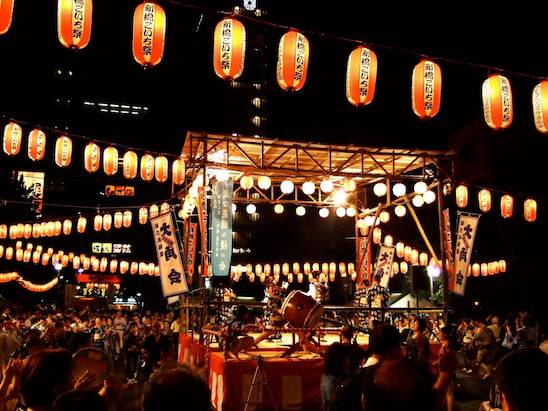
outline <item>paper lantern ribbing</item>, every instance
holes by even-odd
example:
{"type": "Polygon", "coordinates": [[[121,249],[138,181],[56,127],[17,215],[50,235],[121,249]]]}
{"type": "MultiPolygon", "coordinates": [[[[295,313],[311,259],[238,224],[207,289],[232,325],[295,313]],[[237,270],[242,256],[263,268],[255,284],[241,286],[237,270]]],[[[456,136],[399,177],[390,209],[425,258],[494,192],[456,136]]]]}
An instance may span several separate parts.
{"type": "Polygon", "coordinates": [[[483,189],[479,191],[478,196],[478,204],[479,208],[482,212],[486,212],[490,211],[491,207],[491,194],[489,190],[483,189]]]}
{"type": "Polygon", "coordinates": [[[504,129],[511,125],[513,118],[513,108],[511,87],[508,79],[501,75],[492,74],[483,82],[482,93],[484,117],[488,126],[494,129],[504,129]]]}
{"type": "Polygon", "coordinates": [[[439,111],[441,100],[442,76],[439,65],[429,60],[422,60],[414,67],[412,78],[412,107],[415,114],[422,119],[431,118],[435,116],[439,111]]]}
{"type": "Polygon", "coordinates": [[[132,179],[136,177],[138,168],[138,157],[136,153],[132,151],[127,151],[123,157],[123,174],[126,179],[132,179]]]}
{"type": "Polygon", "coordinates": [[[159,63],[163,56],[165,43],[166,21],[166,16],[162,7],[155,3],[145,1],[135,9],[133,24],[133,40],[132,49],[134,58],[137,62],[145,67],[151,67],[159,63]]]}
{"type": "Polygon", "coordinates": [[[349,102],[357,107],[367,105],[373,100],[375,92],[377,72],[377,57],[375,53],[366,47],[359,46],[350,53],[347,64],[346,81],[346,96],[349,102]]]}
{"type": "Polygon", "coordinates": [[[111,146],[105,149],[103,153],[103,167],[105,174],[110,175],[115,175],[118,170],[118,150],[111,146]]]}
{"type": "Polygon", "coordinates": [[[537,202],[533,199],[528,198],[530,199],[525,200],[523,208],[524,215],[524,219],[528,222],[533,222],[536,220],[537,216],[537,202]]]}
{"type": "Polygon", "coordinates": [[[148,154],[146,154],[141,157],[140,168],[140,176],[143,181],[147,181],[147,182],[152,180],[154,176],[154,172],[155,160],[153,156],[148,154]]]}
{"type": "Polygon", "coordinates": [[[33,129],[28,136],[28,148],[27,153],[29,158],[33,161],[39,161],[43,159],[45,154],[46,140],[46,136],[44,132],[38,129],[33,129]]]}
{"type": "Polygon", "coordinates": [[[238,20],[231,18],[225,18],[219,22],[216,26],[214,34],[214,45],[213,62],[215,74],[224,80],[234,80],[241,76],[244,68],[246,45],[246,33],[244,25],[238,20]]]}
{"type": "Polygon", "coordinates": [[[164,156],[158,156],[155,160],[154,170],[155,174],[155,178],[158,182],[162,183],[168,180],[168,176],[169,164],[167,158],[164,156]]]}
{"type": "Polygon", "coordinates": [[[3,149],[4,153],[10,156],[17,155],[20,151],[22,136],[22,129],[17,123],[11,122],[5,126],[3,136],[3,149]]]}
{"type": "Polygon", "coordinates": [[[185,179],[185,165],[184,160],[180,159],[176,159],[172,164],[172,177],[173,183],[176,185],[182,185],[185,179]]]}
{"type": "Polygon", "coordinates": [[[55,149],[55,163],[60,167],[66,167],[70,165],[72,157],[72,141],[69,137],[65,136],[61,136],[56,140],[55,149]]]}
{"type": "Polygon", "coordinates": [[[513,213],[513,205],[514,201],[512,196],[506,194],[501,197],[500,207],[501,209],[501,215],[503,218],[507,218],[512,217],[513,213]]]}
{"type": "Polygon", "coordinates": [[[92,18],[93,0],[58,0],[57,28],[59,40],[63,46],[73,49],[81,49],[86,47],[90,41],[92,25],[92,18]]]}
{"type": "Polygon", "coordinates": [[[543,133],[548,133],[548,80],[543,80],[538,84],[534,87],[532,95],[532,102],[535,126],[537,130],[543,133]]]}
{"type": "Polygon", "coordinates": [[[456,188],[455,193],[455,197],[456,203],[458,207],[463,208],[467,206],[468,204],[468,189],[465,185],[460,185],[456,188]]]}
{"type": "Polygon", "coordinates": [[[100,147],[94,143],[90,143],[85,146],[84,152],[84,167],[87,172],[93,173],[99,170],[101,163],[101,152],[100,147]]]}
{"type": "Polygon", "coordinates": [[[309,55],[309,43],[306,37],[302,34],[294,30],[290,30],[281,37],[278,51],[277,74],[277,80],[280,87],[285,90],[296,91],[301,90],[306,81],[309,55]]]}
{"type": "Polygon", "coordinates": [[[9,29],[11,25],[12,21],[14,2],[14,0],[0,0],[0,35],[6,33],[9,29]]]}

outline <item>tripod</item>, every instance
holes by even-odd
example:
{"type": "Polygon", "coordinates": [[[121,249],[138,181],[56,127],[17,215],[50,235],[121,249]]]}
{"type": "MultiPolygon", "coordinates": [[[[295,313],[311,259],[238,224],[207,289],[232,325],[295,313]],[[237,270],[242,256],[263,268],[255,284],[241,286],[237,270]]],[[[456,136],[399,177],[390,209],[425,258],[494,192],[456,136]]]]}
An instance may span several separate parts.
{"type": "Polygon", "coordinates": [[[257,363],[247,397],[244,408],[244,411],[247,411],[251,403],[251,397],[253,393],[255,386],[262,385],[266,386],[275,411],[279,411],[277,406],[270,386],[264,370],[263,365],[264,361],[262,356],[253,357],[253,359],[257,360],[257,363]]]}

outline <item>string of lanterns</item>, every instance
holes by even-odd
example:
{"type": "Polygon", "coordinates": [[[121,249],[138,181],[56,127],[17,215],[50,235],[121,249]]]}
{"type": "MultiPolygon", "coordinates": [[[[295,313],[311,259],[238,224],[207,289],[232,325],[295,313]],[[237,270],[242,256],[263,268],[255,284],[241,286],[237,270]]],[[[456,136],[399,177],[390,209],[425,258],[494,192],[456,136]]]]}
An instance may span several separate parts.
{"type": "Polygon", "coordinates": [[[500,273],[505,273],[507,270],[507,262],[503,259],[486,263],[474,263],[469,265],[467,275],[468,277],[472,277],[489,276],[496,275],[500,273]]]}
{"type": "Polygon", "coordinates": [[[99,258],[93,255],[89,256],[83,253],[78,254],[59,250],[55,253],[51,247],[44,251],[43,245],[35,245],[31,243],[27,243],[25,248],[22,247],[22,242],[18,241],[15,246],[16,247],[0,245],[0,258],[4,257],[8,261],[13,260],[24,263],[32,263],[36,265],[40,264],[46,266],[50,264],[56,269],[65,268],[72,264],[72,269],[85,271],[90,270],[97,272],[109,272],[113,274],[117,273],[124,274],[129,273],[133,275],[137,274],[142,275],[159,276],[159,267],[152,262],[134,261],[111,259],[105,257],[99,258]]]}
{"type": "Polygon", "coordinates": [[[56,286],[60,280],[56,277],[44,284],[36,284],[30,281],[24,279],[16,272],[12,272],[8,273],[0,273],[0,283],[6,283],[14,281],[17,281],[20,286],[32,292],[45,292],[50,290],[56,286]]]}
{"type": "MultiPolygon", "coordinates": [[[[145,1],[136,7],[133,17],[132,51],[135,61],[145,67],[152,67],[160,63],[164,54],[166,31],[166,13],[160,5],[152,1],[145,1]]],[[[214,32],[213,68],[215,73],[224,80],[233,81],[243,74],[246,48],[246,29],[240,21],[231,16],[222,19],[216,26],[214,32]]],[[[279,42],[276,76],[280,89],[291,91],[300,91],[306,83],[310,49],[309,41],[303,32],[269,22],[263,23],[286,29],[279,42]]],[[[349,102],[356,106],[365,106],[373,100],[375,91],[378,61],[375,52],[360,44],[349,54],[346,73],[346,95],[349,102]]],[[[93,0],[58,0],[58,18],[57,25],[59,42],[65,47],[76,50],[85,48],[91,39],[93,0]]],[[[441,100],[442,76],[441,67],[431,59],[422,58],[413,69],[411,90],[413,111],[421,119],[433,118],[439,111],[441,100]]],[[[511,125],[513,118],[513,104],[511,86],[508,78],[500,74],[490,74],[482,86],[483,111],[486,124],[494,130],[505,129],[511,125]]],[[[542,80],[532,90],[533,119],[538,132],[548,133],[548,80],[542,80]]],[[[14,0],[3,0],[0,4],[0,35],[9,31],[12,19],[14,0]]],[[[337,39],[359,43],[364,42],[332,36],[337,39]]],[[[495,69],[491,71],[504,72],[508,70],[495,69]]]]}

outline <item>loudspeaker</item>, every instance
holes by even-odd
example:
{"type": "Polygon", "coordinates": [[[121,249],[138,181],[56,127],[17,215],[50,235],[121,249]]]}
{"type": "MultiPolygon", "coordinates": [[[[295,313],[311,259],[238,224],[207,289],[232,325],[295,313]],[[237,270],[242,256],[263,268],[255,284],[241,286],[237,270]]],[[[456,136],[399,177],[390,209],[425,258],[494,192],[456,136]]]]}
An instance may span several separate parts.
{"type": "Polygon", "coordinates": [[[414,294],[420,291],[425,291],[430,292],[430,280],[429,280],[426,266],[419,266],[413,265],[410,269],[412,290],[414,294]]]}

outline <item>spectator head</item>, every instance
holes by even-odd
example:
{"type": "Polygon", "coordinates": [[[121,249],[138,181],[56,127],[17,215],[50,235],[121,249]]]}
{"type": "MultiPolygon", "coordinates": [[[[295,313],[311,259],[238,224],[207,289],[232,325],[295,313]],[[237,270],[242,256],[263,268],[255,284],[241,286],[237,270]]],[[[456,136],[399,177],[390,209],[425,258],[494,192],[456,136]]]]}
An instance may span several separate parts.
{"type": "Polygon", "coordinates": [[[82,390],[73,390],[65,393],[58,397],[53,404],[52,411],[107,411],[108,409],[105,401],[97,392],[82,390]]]}
{"type": "Polygon", "coordinates": [[[411,328],[413,331],[417,331],[424,332],[426,328],[427,324],[426,319],[422,317],[416,317],[412,323],[411,324],[411,328]]]}
{"type": "Polygon", "coordinates": [[[341,340],[349,342],[351,342],[354,336],[353,328],[350,326],[346,325],[341,328],[341,340]]]}
{"type": "Polygon", "coordinates": [[[207,384],[195,371],[188,367],[184,366],[179,366],[178,368],[161,372],[152,376],[148,383],[145,386],[142,401],[142,411],[168,410],[179,409],[184,401],[184,409],[191,411],[208,411],[210,402],[210,392],[207,384]]]}
{"type": "Polygon", "coordinates": [[[537,349],[525,349],[512,352],[502,358],[496,368],[496,382],[499,386],[502,393],[502,406],[504,411],[526,411],[539,409],[539,405],[545,403],[545,397],[548,386],[548,375],[545,370],[548,370],[548,355],[537,349]]]}
{"type": "Polygon", "coordinates": [[[366,278],[364,278],[362,282],[362,285],[365,287],[369,287],[370,283],[369,285],[369,280],[366,278]]]}
{"type": "Polygon", "coordinates": [[[435,410],[435,398],[432,378],[428,369],[412,361],[404,359],[389,359],[381,362],[379,367],[363,386],[363,392],[366,411],[407,411],[412,410],[431,411],[435,410]]]}
{"type": "Polygon", "coordinates": [[[64,393],[72,388],[72,357],[70,351],[63,349],[49,349],[35,352],[28,357],[21,371],[21,384],[20,391],[26,405],[31,408],[37,408],[41,407],[50,408],[55,398],[64,393]]]}
{"type": "Polygon", "coordinates": [[[400,336],[398,331],[394,326],[387,324],[382,324],[372,329],[369,338],[369,350],[372,355],[376,355],[383,358],[388,357],[397,357],[401,356],[400,341],[400,336]]]}
{"type": "Polygon", "coordinates": [[[325,354],[325,371],[324,371],[326,375],[341,376],[345,375],[349,371],[350,367],[350,354],[349,347],[342,344],[338,342],[335,342],[328,348],[325,354]]]}
{"type": "Polygon", "coordinates": [[[373,283],[377,285],[380,284],[381,278],[381,276],[377,274],[373,277],[373,283]]]}
{"type": "Polygon", "coordinates": [[[493,316],[491,319],[491,324],[498,325],[499,325],[499,318],[497,316],[493,316]]]}
{"type": "Polygon", "coordinates": [[[458,344],[458,340],[456,328],[452,326],[445,326],[447,327],[442,327],[440,330],[440,339],[443,341],[448,341],[451,348],[456,349],[458,344]]]}

